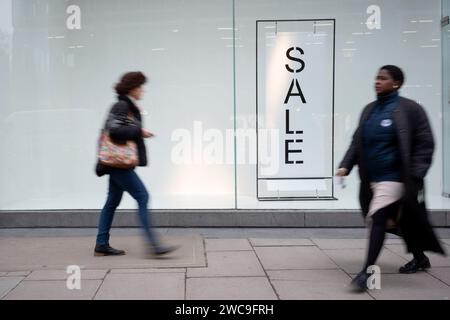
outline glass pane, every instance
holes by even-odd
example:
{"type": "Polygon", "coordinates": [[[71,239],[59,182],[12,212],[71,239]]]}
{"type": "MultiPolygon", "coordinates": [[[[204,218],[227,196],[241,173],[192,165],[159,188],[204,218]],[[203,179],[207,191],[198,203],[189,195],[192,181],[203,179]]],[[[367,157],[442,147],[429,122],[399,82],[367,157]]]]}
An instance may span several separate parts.
{"type": "MultiPolygon", "coordinates": [[[[45,0],[0,0],[0,147],[3,151],[0,160],[0,209],[82,209],[101,208],[105,200],[108,177],[99,178],[94,175],[97,137],[110,107],[116,100],[112,87],[123,72],[141,70],[150,78],[142,104],[145,126],[155,133],[156,137],[146,142],[150,166],[136,169],[152,196],[152,208],[234,208],[234,166],[225,158],[226,137],[233,127],[233,90],[232,1],[214,0],[151,0],[112,1],[96,0],[63,1],[45,0]]],[[[135,201],[126,194],[120,208],[135,208],[135,201]]]]}
{"type": "MultiPolygon", "coordinates": [[[[333,156],[335,170],[348,147],[362,110],[365,105],[375,100],[374,81],[378,68],[387,64],[398,65],[405,71],[406,82],[401,91],[402,96],[415,100],[423,106],[428,114],[436,141],[435,160],[426,178],[428,203],[431,209],[447,208],[450,204],[442,198],[442,158],[441,77],[442,72],[441,31],[441,1],[403,0],[381,0],[376,2],[369,0],[324,0],[316,1],[236,0],[236,97],[238,136],[237,160],[249,159],[238,163],[238,208],[253,208],[346,209],[359,209],[358,196],[359,180],[357,167],[346,180],[346,189],[335,186],[333,194],[339,201],[258,201],[257,140],[248,138],[255,135],[259,124],[256,115],[256,107],[260,97],[265,94],[260,92],[256,59],[259,42],[257,35],[258,21],[307,20],[335,20],[335,37],[334,144],[333,156]],[[239,141],[247,141],[246,148],[239,148],[239,141]]],[[[268,91],[287,90],[285,82],[275,79],[268,91]]],[[[289,187],[303,189],[303,184],[279,185],[280,194],[289,187]]],[[[302,88],[303,93],[307,99],[312,89],[302,88]]],[[[329,71],[323,82],[333,78],[333,73],[329,71]]],[[[274,26],[266,25],[264,30],[270,33],[274,26]]],[[[318,138],[318,145],[329,143],[318,138]]],[[[328,158],[325,152],[317,161],[328,158]]],[[[265,189],[278,188],[272,184],[265,189]]],[[[329,96],[328,91],[324,88],[324,96],[329,96]]],[[[306,46],[305,41],[297,47],[306,46]]],[[[280,127],[280,132],[286,128],[280,127]]]]}
{"type": "MultiPolygon", "coordinates": [[[[443,189],[445,195],[450,197],[450,25],[443,26],[442,35],[443,70],[443,99],[442,103],[443,109],[443,158],[444,182],[443,189]]],[[[443,16],[450,16],[450,0],[443,0],[443,16]]]]}

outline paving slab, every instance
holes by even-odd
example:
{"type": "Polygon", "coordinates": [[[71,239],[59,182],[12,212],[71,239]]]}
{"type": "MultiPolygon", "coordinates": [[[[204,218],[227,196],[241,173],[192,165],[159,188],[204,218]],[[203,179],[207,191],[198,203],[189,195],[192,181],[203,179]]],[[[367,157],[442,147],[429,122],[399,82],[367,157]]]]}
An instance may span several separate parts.
{"type": "Polygon", "coordinates": [[[186,268],[137,268],[135,269],[113,269],[109,272],[112,274],[118,274],[141,273],[184,273],[186,272],[186,268]]]}
{"type": "Polygon", "coordinates": [[[422,272],[408,275],[400,274],[384,274],[381,278],[381,290],[370,290],[370,295],[379,300],[450,300],[450,287],[442,282],[436,279],[426,272],[422,272]]]}
{"type": "Polygon", "coordinates": [[[350,287],[351,277],[341,270],[279,270],[275,271],[268,271],[269,278],[281,300],[373,300],[367,293],[359,294],[351,292],[350,287]]]}
{"type": "Polygon", "coordinates": [[[195,277],[218,277],[231,276],[235,277],[242,276],[264,276],[265,274],[263,269],[257,257],[253,251],[224,251],[220,252],[207,252],[207,256],[208,266],[205,268],[187,268],[187,274],[188,278],[195,277]]]}
{"type": "Polygon", "coordinates": [[[96,295],[94,300],[181,300],[185,298],[185,273],[147,273],[145,274],[108,274],[105,279],[100,289],[96,295]]]}
{"type": "Polygon", "coordinates": [[[189,300],[276,300],[277,297],[266,277],[216,277],[212,278],[187,278],[186,299],[189,300]]]}
{"type": "Polygon", "coordinates": [[[434,277],[438,279],[446,284],[450,286],[450,268],[446,267],[433,267],[435,268],[428,269],[427,272],[434,277]]]}
{"type": "Polygon", "coordinates": [[[435,268],[428,269],[427,272],[433,276],[437,278],[441,281],[445,283],[450,286],[450,268],[448,267],[433,267],[435,268]]]}
{"type": "Polygon", "coordinates": [[[337,265],[320,250],[316,247],[312,246],[304,246],[302,247],[255,247],[255,251],[259,258],[265,270],[299,269],[338,269],[337,265]]]}
{"type": "MultiPolygon", "coordinates": [[[[316,246],[317,245],[320,249],[351,249],[356,248],[363,249],[367,248],[368,241],[367,238],[355,239],[327,239],[313,238],[312,240],[316,246]]],[[[385,245],[390,244],[400,245],[404,243],[402,239],[385,239],[385,245]]]]}
{"type": "MultiPolygon", "coordinates": [[[[354,239],[367,237],[367,228],[267,228],[269,227],[259,228],[252,227],[250,228],[238,228],[234,227],[222,228],[215,227],[203,228],[185,228],[176,227],[172,228],[156,228],[158,234],[169,235],[181,235],[200,234],[210,238],[261,238],[268,239],[273,238],[306,239],[313,238],[340,239],[345,238],[354,239]]],[[[97,232],[96,228],[12,228],[4,229],[0,228],[0,238],[5,237],[57,237],[80,236],[88,236],[95,237],[97,232]]],[[[113,239],[117,236],[128,236],[141,235],[141,228],[120,228],[114,227],[111,234],[113,239]]],[[[433,228],[440,239],[450,240],[450,228],[433,228]]],[[[401,239],[393,234],[387,234],[387,238],[392,239],[401,239]]]]}
{"type": "Polygon", "coordinates": [[[250,242],[254,247],[261,246],[312,246],[316,245],[309,239],[274,239],[254,238],[249,238],[250,242]]]}
{"type": "MultiPolygon", "coordinates": [[[[324,250],[323,252],[328,256],[341,268],[348,273],[356,273],[360,272],[362,268],[366,258],[367,254],[365,249],[335,249],[331,250],[324,250]]],[[[377,264],[381,269],[381,273],[398,273],[398,268],[406,263],[407,261],[394,253],[388,250],[382,250],[380,255],[377,260],[377,264]]]]}
{"type": "Polygon", "coordinates": [[[145,254],[145,249],[143,237],[137,236],[118,236],[111,239],[111,246],[126,250],[126,255],[116,256],[94,257],[93,253],[95,237],[61,237],[55,238],[41,237],[37,240],[33,238],[0,238],[0,271],[42,270],[49,269],[64,269],[69,265],[77,265],[84,269],[142,268],[169,267],[183,267],[206,266],[204,251],[203,240],[200,235],[179,236],[164,237],[164,243],[175,244],[182,246],[174,252],[157,259],[145,254]],[[21,254],[16,254],[19,247],[21,254]]]}
{"type": "Polygon", "coordinates": [[[27,276],[32,272],[30,271],[11,271],[13,272],[8,272],[7,271],[6,276],[14,276],[12,277],[21,276],[27,276]]]}
{"type": "MultiPolygon", "coordinates": [[[[429,254],[433,266],[430,270],[412,275],[398,275],[398,267],[410,260],[412,255],[406,254],[403,240],[398,238],[388,238],[378,263],[382,271],[382,290],[370,290],[360,295],[349,291],[350,275],[359,272],[366,256],[366,230],[308,230],[282,229],[272,233],[266,229],[234,230],[228,229],[217,232],[211,228],[205,229],[206,239],[192,233],[192,229],[181,230],[177,229],[163,236],[166,243],[182,245],[180,249],[166,257],[148,259],[144,252],[144,243],[139,231],[113,233],[111,244],[128,252],[124,257],[93,257],[94,232],[68,236],[62,230],[58,235],[48,234],[39,237],[9,233],[0,237],[0,299],[141,299],[240,300],[305,299],[313,300],[338,299],[448,299],[448,289],[450,285],[450,260],[439,255],[429,254]],[[80,265],[82,274],[82,290],[67,290],[66,283],[68,275],[64,269],[70,264],[80,265]]],[[[450,253],[450,241],[448,237],[442,240],[450,253]]]]}
{"type": "Polygon", "coordinates": [[[248,240],[246,239],[205,239],[206,252],[207,251],[239,251],[252,250],[252,248],[248,240]]]}
{"type": "Polygon", "coordinates": [[[399,238],[400,239],[386,239],[384,245],[393,244],[404,245],[404,240],[399,238]]]}
{"type": "Polygon", "coordinates": [[[76,289],[70,290],[67,287],[66,281],[59,281],[23,281],[14,289],[8,293],[4,299],[9,300],[89,300],[93,298],[102,281],[100,280],[81,280],[81,290],[76,289]]]}
{"type": "MultiPolygon", "coordinates": [[[[67,273],[65,268],[64,270],[58,269],[60,270],[38,270],[31,272],[32,273],[23,280],[27,281],[48,280],[67,280],[68,277],[72,275],[72,273],[67,273]]],[[[99,270],[88,270],[80,269],[80,275],[82,280],[103,280],[109,270],[105,270],[107,269],[99,270]]]]}
{"type": "Polygon", "coordinates": [[[25,277],[2,277],[4,276],[0,277],[0,299],[4,298],[8,293],[9,292],[17,286],[24,278],[25,277]]]}
{"type": "Polygon", "coordinates": [[[321,249],[327,250],[328,249],[365,249],[367,246],[367,239],[311,239],[315,245],[316,245],[321,249]]]}
{"type": "MultiPolygon", "coordinates": [[[[432,267],[450,267],[450,257],[449,255],[445,256],[439,254],[428,252],[425,253],[430,260],[432,267]]],[[[413,258],[412,254],[406,252],[406,247],[403,245],[387,245],[386,248],[397,254],[406,260],[409,261],[413,258]]],[[[448,251],[447,254],[449,253],[448,251]]]]}

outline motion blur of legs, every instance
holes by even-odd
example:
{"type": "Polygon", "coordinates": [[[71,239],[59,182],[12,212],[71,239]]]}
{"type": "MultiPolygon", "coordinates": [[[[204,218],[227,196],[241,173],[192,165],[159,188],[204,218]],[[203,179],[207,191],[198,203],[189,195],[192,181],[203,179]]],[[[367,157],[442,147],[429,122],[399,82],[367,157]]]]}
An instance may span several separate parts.
{"type": "Polygon", "coordinates": [[[414,259],[399,269],[399,273],[412,273],[430,268],[430,262],[423,252],[427,250],[445,254],[430,225],[424,201],[424,178],[431,165],[434,151],[434,140],[428,118],[422,106],[413,101],[400,96],[399,91],[405,81],[404,73],[399,67],[392,65],[385,65],[379,68],[375,81],[376,100],[365,106],[352,141],[335,175],[342,177],[348,175],[354,166],[358,165],[360,180],[360,204],[370,230],[367,259],[363,269],[352,282],[352,287],[361,292],[367,289],[367,268],[375,264],[383,246],[386,230],[395,233],[404,238],[409,252],[413,253],[414,259]]]}
{"type": "Polygon", "coordinates": [[[126,251],[112,248],[109,243],[110,233],[115,211],[120,203],[124,191],[128,192],[136,201],[138,205],[138,213],[141,224],[148,248],[148,252],[155,255],[167,254],[177,249],[176,246],[163,245],[154,231],[149,214],[148,205],[150,196],[144,184],[135,171],[136,166],[147,166],[146,146],[143,139],[153,137],[153,133],[143,127],[143,121],[138,101],[142,98],[144,91],[143,86],[148,80],[142,72],[128,72],[122,75],[120,80],[115,86],[118,101],[111,107],[101,134],[108,135],[112,142],[108,145],[104,143],[105,139],[100,139],[98,159],[96,170],[97,176],[109,175],[109,184],[108,197],[100,216],[96,245],[93,254],[97,256],[112,255],[124,255],[126,251]]]}

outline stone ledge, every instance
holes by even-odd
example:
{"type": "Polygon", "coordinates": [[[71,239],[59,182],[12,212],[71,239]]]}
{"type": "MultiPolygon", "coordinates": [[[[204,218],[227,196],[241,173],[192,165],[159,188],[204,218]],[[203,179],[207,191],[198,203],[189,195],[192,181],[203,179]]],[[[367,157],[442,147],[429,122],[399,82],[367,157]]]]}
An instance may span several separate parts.
{"type": "MultiPolygon", "coordinates": [[[[292,210],[288,209],[266,210],[237,210],[233,209],[213,210],[190,210],[152,210],[153,224],[157,227],[270,227],[274,228],[285,227],[312,227],[316,228],[323,227],[365,227],[359,210],[292,210]]],[[[98,222],[100,210],[34,210],[32,211],[0,211],[0,228],[77,228],[96,227],[98,222]]],[[[139,227],[139,220],[135,210],[117,210],[114,222],[114,227],[139,227]]],[[[430,210],[430,219],[434,227],[450,227],[450,213],[446,210],[430,210]]]]}

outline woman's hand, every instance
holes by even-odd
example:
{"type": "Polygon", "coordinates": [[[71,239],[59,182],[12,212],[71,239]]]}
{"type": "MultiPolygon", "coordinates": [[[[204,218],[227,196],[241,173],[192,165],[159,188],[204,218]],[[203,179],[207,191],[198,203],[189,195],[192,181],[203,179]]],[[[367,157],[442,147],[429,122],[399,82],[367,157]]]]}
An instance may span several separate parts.
{"type": "Polygon", "coordinates": [[[336,172],[336,174],[335,175],[339,177],[343,177],[348,175],[349,172],[348,169],[344,168],[339,168],[336,172]]]}
{"type": "Polygon", "coordinates": [[[154,137],[154,134],[148,130],[143,128],[142,131],[142,136],[145,138],[149,138],[154,137]]]}

